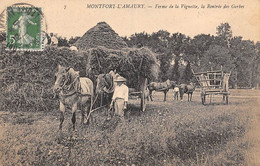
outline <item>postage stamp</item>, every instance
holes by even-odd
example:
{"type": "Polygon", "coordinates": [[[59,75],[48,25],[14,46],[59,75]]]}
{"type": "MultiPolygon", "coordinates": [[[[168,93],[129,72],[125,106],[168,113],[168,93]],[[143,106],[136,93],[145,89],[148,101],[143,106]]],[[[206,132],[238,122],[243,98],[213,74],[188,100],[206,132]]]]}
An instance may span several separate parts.
{"type": "Polygon", "coordinates": [[[33,7],[8,7],[7,10],[7,23],[6,48],[10,50],[36,51],[42,50],[43,48],[42,42],[41,23],[42,16],[41,12],[41,8],[33,7]]]}

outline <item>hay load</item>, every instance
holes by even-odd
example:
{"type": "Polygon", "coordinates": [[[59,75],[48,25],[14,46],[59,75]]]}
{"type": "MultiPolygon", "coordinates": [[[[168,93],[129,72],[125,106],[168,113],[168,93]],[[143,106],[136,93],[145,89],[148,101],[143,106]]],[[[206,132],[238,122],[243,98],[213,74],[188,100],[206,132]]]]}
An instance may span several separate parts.
{"type": "Polygon", "coordinates": [[[154,53],[147,48],[125,48],[121,50],[108,49],[104,47],[93,48],[88,50],[87,73],[90,78],[94,79],[94,75],[103,73],[107,73],[112,70],[116,70],[119,74],[125,77],[128,81],[128,85],[135,88],[139,86],[139,77],[145,77],[149,80],[156,80],[158,75],[159,67],[156,57],[155,53],[154,53]]]}
{"type": "Polygon", "coordinates": [[[94,27],[87,31],[76,43],[76,47],[82,50],[86,50],[92,48],[97,48],[95,47],[101,46],[105,47],[109,49],[119,49],[126,48],[127,46],[127,45],[119,35],[105,22],[100,22],[94,27]]]}

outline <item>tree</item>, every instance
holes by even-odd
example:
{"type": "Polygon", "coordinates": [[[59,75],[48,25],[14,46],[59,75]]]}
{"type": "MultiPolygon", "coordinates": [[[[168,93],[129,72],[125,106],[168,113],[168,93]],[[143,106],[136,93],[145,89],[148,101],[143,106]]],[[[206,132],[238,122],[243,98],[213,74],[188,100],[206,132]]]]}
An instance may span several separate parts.
{"type": "Polygon", "coordinates": [[[229,47],[229,42],[232,37],[232,33],[231,26],[230,27],[229,23],[221,23],[217,28],[217,33],[216,31],[217,37],[217,39],[216,37],[218,44],[218,45],[225,46],[229,47]]]}
{"type": "Polygon", "coordinates": [[[193,74],[191,68],[190,62],[188,62],[185,68],[182,78],[182,81],[183,79],[185,83],[189,83],[192,78],[193,74]]]}
{"type": "Polygon", "coordinates": [[[140,44],[142,44],[144,46],[149,46],[149,44],[148,44],[150,41],[150,35],[145,32],[140,32],[142,33],[136,33],[132,35],[131,35],[129,39],[125,37],[123,39],[127,44],[130,47],[134,47],[140,44]]]}
{"type": "Polygon", "coordinates": [[[256,86],[257,82],[258,69],[259,61],[259,54],[257,51],[257,45],[255,45],[253,41],[247,40],[242,40],[242,37],[238,36],[240,37],[235,37],[230,40],[230,53],[233,59],[233,63],[235,67],[234,72],[235,77],[234,82],[234,86],[235,88],[239,86],[245,87],[249,87],[256,86]]]}
{"type": "Polygon", "coordinates": [[[187,45],[188,45],[191,39],[191,38],[181,33],[174,33],[170,39],[169,44],[169,51],[176,56],[180,56],[185,53],[187,49],[187,45]]]}
{"type": "Polygon", "coordinates": [[[229,72],[234,69],[234,66],[233,59],[229,51],[229,49],[222,46],[216,45],[211,45],[209,48],[209,49],[205,54],[201,60],[201,70],[204,71],[210,70],[212,68],[216,70],[221,68],[222,65],[224,72],[229,72]]]}
{"type": "Polygon", "coordinates": [[[175,58],[173,67],[172,68],[171,74],[172,73],[170,78],[172,78],[170,79],[176,81],[177,85],[178,84],[180,80],[179,64],[179,59],[181,58],[178,57],[176,58],[175,58]]]}
{"type": "Polygon", "coordinates": [[[168,45],[170,38],[170,33],[166,31],[161,30],[155,33],[152,33],[149,44],[149,46],[155,53],[159,54],[158,58],[160,65],[159,79],[162,81],[166,81],[168,78],[168,74],[173,56],[171,52],[169,50],[168,45]]]}
{"type": "Polygon", "coordinates": [[[189,64],[190,62],[192,66],[196,66],[199,67],[200,65],[200,61],[203,56],[208,49],[209,49],[210,45],[211,45],[214,43],[215,37],[210,35],[201,34],[196,36],[188,43],[185,54],[183,57],[185,61],[189,61],[189,64]]]}
{"type": "Polygon", "coordinates": [[[58,47],[63,47],[61,46],[69,47],[69,44],[67,39],[62,37],[57,37],[58,41],[58,47]]]}

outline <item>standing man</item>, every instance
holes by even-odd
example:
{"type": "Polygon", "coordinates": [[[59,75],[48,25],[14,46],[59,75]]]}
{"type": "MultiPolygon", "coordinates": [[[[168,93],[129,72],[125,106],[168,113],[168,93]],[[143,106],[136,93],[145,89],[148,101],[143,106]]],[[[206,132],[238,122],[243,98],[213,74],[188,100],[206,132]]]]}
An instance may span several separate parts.
{"type": "Polygon", "coordinates": [[[120,76],[118,76],[115,81],[117,85],[116,85],[112,99],[112,101],[110,107],[115,109],[115,114],[123,118],[124,114],[124,110],[127,108],[128,96],[129,90],[127,86],[125,85],[126,81],[126,79],[124,77],[120,76]]]}
{"type": "Polygon", "coordinates": [[[179,88],[178,86],[175,86],[174,90],[173,88],[174,100],[178,100],[179,88]]]}
{"type": "Polygon", "coordinates": [[[58,44],[58,40],[54,35],[53,33],[50,33],[51,39],[51,45],[57,46],[58,44]]]}

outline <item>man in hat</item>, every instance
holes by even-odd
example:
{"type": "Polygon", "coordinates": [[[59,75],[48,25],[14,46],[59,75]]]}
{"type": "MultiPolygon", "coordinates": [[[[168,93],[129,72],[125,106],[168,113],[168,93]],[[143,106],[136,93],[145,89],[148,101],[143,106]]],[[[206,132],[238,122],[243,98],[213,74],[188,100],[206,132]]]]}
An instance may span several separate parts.
{"type": "Polygon", "coordinates": [[[117,115],[121,117],[125,116],[124,115],[124,110],[127,108],[128,96],[129,89],[128,88],[125,84],[126,80],[124,77],[120,76],[118,76],[115,81],[117,85],[116,86],[114,90],[114,95],[113,93],[112,101],[110,106],[111,108],[114,107],[115,113],[117,115]]]}

